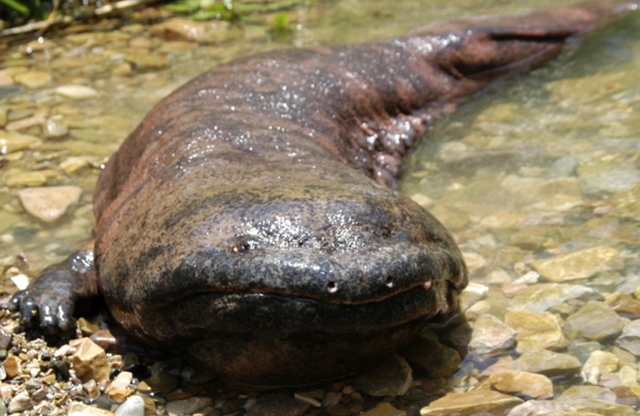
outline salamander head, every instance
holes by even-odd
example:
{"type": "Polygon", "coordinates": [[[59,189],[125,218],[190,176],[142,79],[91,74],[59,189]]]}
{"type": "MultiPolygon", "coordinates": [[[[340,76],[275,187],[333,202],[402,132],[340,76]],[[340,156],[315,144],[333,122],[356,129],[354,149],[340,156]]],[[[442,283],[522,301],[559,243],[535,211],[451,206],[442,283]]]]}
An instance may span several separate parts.
{"type": "MultiPolygon", "coordinates": [[[[128,215],[112,217],[119,227],[106,227],[97,244],[102,289],[114,315],[142,338],[157,345],[183,350],[184,354],[230,379],[254,385],[300,385],[337,378],[366,367],[405,344],[430,317],[452,313],[457,295],[466,283],[466,270],[459,251],[450,235],[430,214],[402,195],[366,180],[336,187],[333,181],[283,184],[221,188],[208,195],[184,189],[177,198],[157,199],[144,207],[120,208],[128,215]]],[[[158,189],[146,188],[139,192],[158,195],[158,189]]],[[[147,200],[142,194],[136,201],[147,200]]]]}

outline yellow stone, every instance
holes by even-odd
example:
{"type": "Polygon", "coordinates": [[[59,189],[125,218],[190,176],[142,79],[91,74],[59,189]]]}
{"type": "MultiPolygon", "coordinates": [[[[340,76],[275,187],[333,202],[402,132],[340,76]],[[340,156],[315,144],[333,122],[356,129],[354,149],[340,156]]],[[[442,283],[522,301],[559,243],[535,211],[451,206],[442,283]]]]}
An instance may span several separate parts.
{"type": "Polygon", "coordinates": [[[539,260],[529,263],[533,268],[544,277],[553,282],[562,282],[580,279],[584,279],[592,276],[601,271],[617,270],[621,269],[624,265],[619,259],[619,251],[613,247],[603,246],[599,246],[580,250],[569,253],[558,255],[550,259],[539,260]]]}
{"type": "Polygon", "coordinates": [[[110,371],[110,366],[106,356],[106,351],[88,338],[83,338],[78,345],[76,353],[72,357],[73,364],[77,375],[85,382],[93,379],[98,382],[102,381],[108,378],[110,371]]]}

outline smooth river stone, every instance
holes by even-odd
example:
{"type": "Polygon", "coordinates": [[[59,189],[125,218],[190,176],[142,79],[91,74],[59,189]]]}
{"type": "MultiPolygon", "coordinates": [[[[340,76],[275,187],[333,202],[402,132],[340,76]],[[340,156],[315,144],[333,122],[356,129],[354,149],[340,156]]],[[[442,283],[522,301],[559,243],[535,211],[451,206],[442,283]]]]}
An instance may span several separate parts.
{"type": "Polygon", "coordinates": [[[490,380],[492,387],[503,393],[523,396],[526,398],[543,399],[553,397],[553,385],[550,379],[543,375],[527,372],[513,370],[491,375],[490,380]]]}
{"type": "Polygon", "coordinates": [[[570,299],[580,298],[584,294],[593,292],[593,289],[580,285],[576,285],[553,283],[541,283],[530,286],[529,288],[515,296],[510,303],[508,309],[511,311],[523,309],[537,313],[541,313],[570,299]]]}
{"type": "Polygon", "coordinates": [[[517,341],[516,351],[522,352],[534,349],[561,349],[567,346],[567,341],[562,330],[563,321],[556,315],[549,313],[536,314],[530,311],[524,310],[508,312],[505,316],[505,323],[517,332],[516,343],[517,341]]]}
{"type": "Polygon", "coordinates": [[[618,369],[620,360],[617,356],[611,353],[603,351],[593,351],[584,365],[581,374],[584,379],[590,384],[597,385],[602,374],[615,372],[618,369]]]}
{"type": "Polygon", "coordinates": [[[616,344],[620,347],[630,352],[636,356],[640,356],[640,320],[634,320],[623,328],[621,336],[616,340],[616,344]]]}
{"type": "Polygon", "coordinates": [[[25,87],[33,89],[38,88],[45,85],[51,81],[52,77],[48,72],[42,71],[32,71],[18,74],[14,76],[14,81],[19,84],[25,87]]]}
{"type": "Polygon", "coordinates": [[[22,134],[14,132],[4,131],[6,130],[0,130],[0,154],[4,155],[10,153],[18,151],[26,148],[40,141],[40,139],[34,136],[22,134]]]}
{"type": "Polygon", "coordinates": [[[77,204],[82,193],[82,188],[75,186],[57,186],[53,187],[37,187],[20,190],[18,195],[23,206],[28,213],[42,221],[49,223],[55,222],[59,219],[66,213],[70,206],[77,204]]]}
{"type": "Polygon", "coordinates": [[[420,411],[421,416],[468,416],[481,414],[502,415],[506,414],[508,410],[522,403],[524,401],[516,397],[489,390],[476,390],[461,394],[450,393],[422,408],[420,411]]]}
{"type": "Polygon", "coordinates": [[[412,369],[404,358],[396,354],[394,354],[371,370],[360,376],[354,380],[354,386],[358,389],[372,396],[389,396],[404,395],[408,390],[413,380],[412,373],[412,369]]]}
{"type": "Polygon", "coordinates": [[[480,355],[490,355],[510,349],[513,345],[516,339],[517,333],[511,328],[494,316],[490,314],[484,314],[478,318],[472,327],[473,329],[471,340],[469,344],[469,349],[480,355]]]}
{"type": "Polygon", "coordinates": [[[589,301],[575,313],[567,318],[563,328],[568,337],[575,339],[585,338],[594,341],[598,341],[615,336],[620,333],[625,325],[625,321],[615,312],[602,302],[594,301],[589,301]]]}
{"type": "Polygon", "coordinates": [[[90,87],[79,85],[64,85],[56,88],[55,93],[69,99],[84,99],[94,97],[98,95],[97,91],[90,87]]]}
{"type": "Polygon", "coordinates": [[[577,358],[570,355],[544,350],[532,350],[524,353],[516,360],[511,363],[506,367],[510,370],[516,370],[542,374],[551,377],[560,375],[565,376],[572,375],[579,372],[582,368],[582,364],[577,358]]]}
{"type": "Polygon", "coordinates": [[[168,40],[179,40],[203,43],[215,43],[239,36],[241,33],[237,28],[224,21],[195,21],[182,18],[172,18],[151,26],[150,33],[168,40]]]}
{"type": "Polygon", "coordinates": [[[605,246],[599,246],[580,250],[569,253],[558,255],[550,259],[539,260],[529,263],[533,268],[545,278],[553,282],[564,282],[579,279],[584,279],[592,276],[601,271],[620,270],[625,265],[619,258],[619,251],[613,247],[605,246]]]}

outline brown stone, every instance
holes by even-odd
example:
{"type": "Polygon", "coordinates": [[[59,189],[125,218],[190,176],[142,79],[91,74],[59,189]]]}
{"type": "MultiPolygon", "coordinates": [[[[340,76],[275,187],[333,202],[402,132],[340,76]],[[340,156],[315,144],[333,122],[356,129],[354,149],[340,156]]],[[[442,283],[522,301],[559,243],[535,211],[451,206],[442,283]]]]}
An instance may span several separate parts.
{"type": "Polygon", "coordinates": [[[88,338],[83,338],[77,347],[77,352],[73,355],[72,360],[77,376],[86,382],[93,379],[99,382],[108,378],[110,371],[110,367],[104,350],[88,338]]]}
{"type": "Polygon", "coordinates": [[[12,378],[19,374],[22,369],[21,360],[17,357],[13,355],[9,355],[4,361],[4,366],[8,377],[12,378]]]}
{"type": "Polygon", "coordinates": [[[385,402],[379,404],[374,408],[369,410],[362,414],[362,416],[406,416],[406,412],[399,410],[395,408],[390,404],[385,402]]]}
{"type": "Polygon", "coordinates": [[[491,385],[497,390],[503,393],[516,395],[536,399],[547,399],[553,397],[553,385],[550,379],[543,375],[520,371],[507,371],[490,376],[491,385]]]}
{"type": "Polygon", "coordinates": [[[129,389],[113,389],[115,390],[111,390],[108,394],[110,400],[117,403],[123,403],[127,398],[135,393],[133,390],[129,389]]]}
{"type": "Polygon", "coordinates": [[[504,415],[510,409],[522,403],[523,400],[513,396],[506,395],[490,390],[476,390],[461,394],[449,393],[442,398],[430,403],[428,407],[423,407],[419,413],[423,416],[468,416],[480,414],[504,415]]]}

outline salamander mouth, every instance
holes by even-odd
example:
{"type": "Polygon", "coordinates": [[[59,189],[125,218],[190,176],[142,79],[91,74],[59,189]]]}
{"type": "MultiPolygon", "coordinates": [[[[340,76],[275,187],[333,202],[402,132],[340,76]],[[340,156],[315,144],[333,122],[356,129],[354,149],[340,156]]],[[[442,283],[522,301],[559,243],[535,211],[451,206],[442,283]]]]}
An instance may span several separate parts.
{"type": "Polygon", "coordinates": [[[445,282],[434,282],[435,287],[426,290],[421,286],[414,287],[384,299],[353,305],[273,293],[226,293],[204,292],[187,294],[178,301],[148,307],[137,316],[150,317],[148,324],[140,323],[145,334],[162,339],[186,339],[193,337],[216,338],[226,333],[245,333],[249,336],[262,336],[266,334],[285,339],[293,335],[327,333],[371,333],[402,325],[410,321],[422,318],[427,319],[450,312],[449,288],[445,282]]]}

